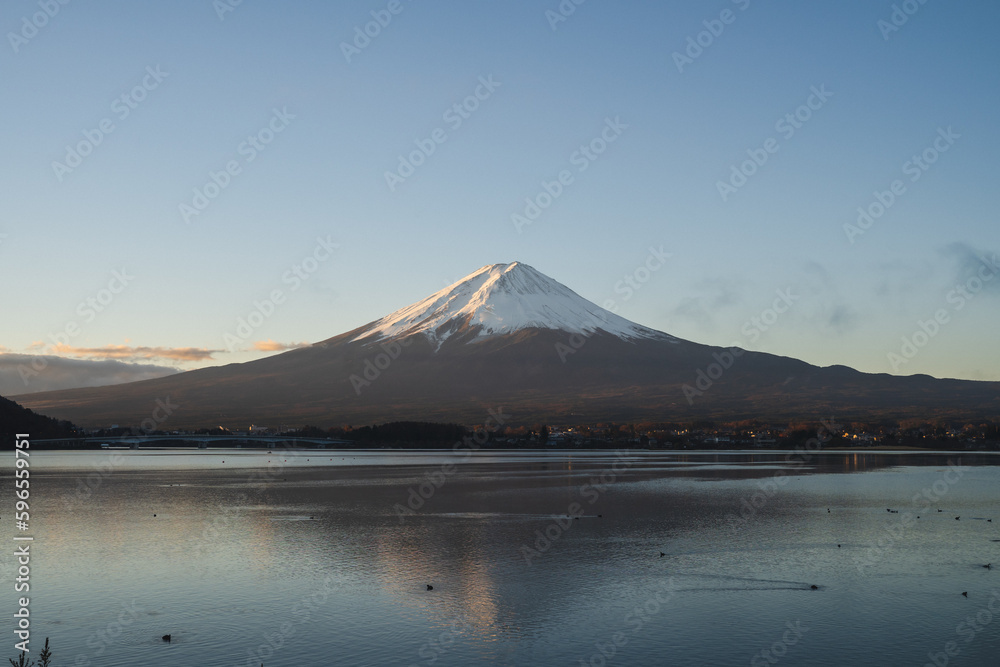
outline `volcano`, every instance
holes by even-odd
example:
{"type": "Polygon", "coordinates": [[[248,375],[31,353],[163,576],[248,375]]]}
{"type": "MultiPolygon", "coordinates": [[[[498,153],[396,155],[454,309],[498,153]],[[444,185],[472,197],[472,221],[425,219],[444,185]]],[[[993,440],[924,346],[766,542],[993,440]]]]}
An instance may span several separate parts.
{"type": "Polygon", "coordinates": [[[111,386],[45,392],[14,397],[19,403],[35,411],[84,426],[138,424],[171,405],[164,428],[220,426],[245,428],[248,424],[338,426],[408,420],[483,423],[492,411],[503,409],[509,423],[591,423],[611,421],[677,421],[704,418],[818,419],[834,415],[839,419],[903,418],[935,415],[966,419],[1000,414],[1000,383],[863,373],[844,366],[819,367],[794,359],[765,353],[697,344],[632,322],[602,308],[526,264],[517,262],[486,266],[426,298],[361,327],[314,344],[255,361],[195,370],[161,378],[111,386]]]}

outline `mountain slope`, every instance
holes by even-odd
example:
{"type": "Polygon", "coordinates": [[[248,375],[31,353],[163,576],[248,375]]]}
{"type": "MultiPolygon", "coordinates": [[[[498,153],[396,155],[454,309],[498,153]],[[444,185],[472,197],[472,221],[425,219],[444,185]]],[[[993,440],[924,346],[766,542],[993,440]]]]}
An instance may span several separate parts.
{"type": "Polygon", "coordinates": [[[1000,383],[865,374],[842,366],[819,368],[798,360],[767,354],[705,346],[634,324],[603,309],[528,266],[516,263],[486,266],[446,289],[374,322],[313,345],[252,362],[209,368],[131,384],[24,395],[17,399],[32,409],[84,425],[137,424],[150,417],[164,400],[174,407],[163,428],[217,425],[245,428],[247,424],[328,426],[406,420],[426,420],[480,423],[501,406],[513,422],[577,422],[691,419],[701,417],[814,419],[835,415],[839,420],[887,415],[896,418],[945,414],[963,418],[1000,414],[1000,383]]]}

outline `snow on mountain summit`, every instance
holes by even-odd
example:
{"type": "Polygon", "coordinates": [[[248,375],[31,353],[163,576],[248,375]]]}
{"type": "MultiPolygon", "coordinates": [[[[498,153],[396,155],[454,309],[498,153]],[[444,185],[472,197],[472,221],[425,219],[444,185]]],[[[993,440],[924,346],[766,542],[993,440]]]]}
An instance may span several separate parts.
{"type": "Polygon", "coordinates": [[[375,322],[353,340],[396,338],[422,333],[439,344],[456,333],[475,332],[475,339],[533,328],[561,330],[573,334],[589,335],[602,331],[627,339],[645,338],[672,339],[669,335],[635,324],[585,299],[563,285],[522,262],[485,266],[453,284],[411,305],[396,311],[375,322]]]}

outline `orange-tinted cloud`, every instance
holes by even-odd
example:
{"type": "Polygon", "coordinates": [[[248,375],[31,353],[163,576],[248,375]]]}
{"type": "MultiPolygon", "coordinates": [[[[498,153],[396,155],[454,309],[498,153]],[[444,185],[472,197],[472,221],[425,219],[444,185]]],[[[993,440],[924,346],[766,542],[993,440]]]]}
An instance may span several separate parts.
{"type": "Polygon", "coordinates": [[[212,355],[224,351],[201,348],[175,348],[121,345],[110,345],[94,348],[84,348],[71,346],[63,344],[55,344],[51,351],[56,354],[95,359],[124,359],[135,360],[142,359],[146,360],[159,359],[179,361],[200,361],[208,359],[214,359],[212,355]]]}
{"type": "Polygon", "coordinates": [[[311,346],[308,342],[290,343],[282,343],[269,339],[265,341],[257,341],[252,344],[252,349],[256,351],[269,352],[283,351],[311,346]]]}

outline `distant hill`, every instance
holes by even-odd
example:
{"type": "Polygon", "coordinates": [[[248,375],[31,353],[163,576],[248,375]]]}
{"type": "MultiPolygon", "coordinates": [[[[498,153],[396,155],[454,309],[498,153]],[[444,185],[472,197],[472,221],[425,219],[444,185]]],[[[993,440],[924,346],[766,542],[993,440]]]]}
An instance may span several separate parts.
{"type": "Polygon", "coordinates": [[[52,438],[69,437],[75,435],[75,426],[70,422],[57,420],[34,412],[7,398],[0,397],[0,449],[14,449],[14,438],[17,433],[28,433],[32,439],[39,438],[52,438]]]}

